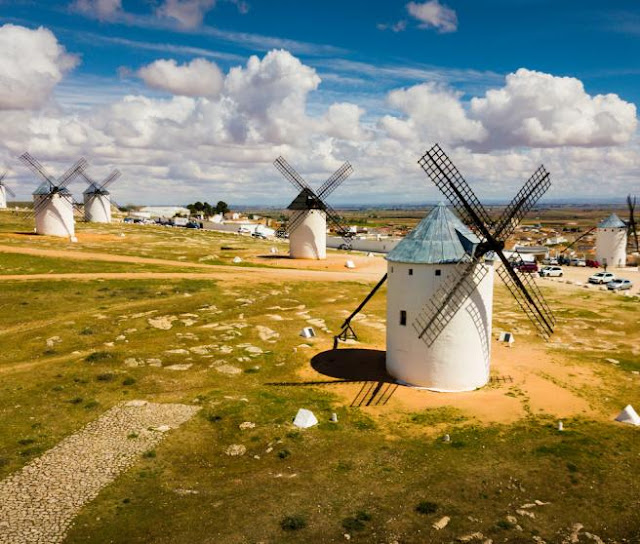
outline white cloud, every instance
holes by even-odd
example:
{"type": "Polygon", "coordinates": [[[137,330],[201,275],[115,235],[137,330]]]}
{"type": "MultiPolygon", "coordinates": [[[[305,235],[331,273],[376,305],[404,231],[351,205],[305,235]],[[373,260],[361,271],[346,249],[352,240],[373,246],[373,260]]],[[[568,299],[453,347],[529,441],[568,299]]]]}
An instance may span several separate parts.
{"type": "Polygon", "coordinates": [[[441,33],[445,33],[456,32],[458,23],[457,16],[455,11],[447,6],[439,3],[439,0],[431,0],[423,3],[409,2],[406,6],[408,13],[420,22],[419,28],[435,28],[441,33]]]}
{"type": "Polygon", "coordinates": [[[202,24],[204,17],[207,12],[215,7],[216,0],[166,0],[157,8],[156,12],[157,16],[174,20],[184,28],[195,28],[202,24]]]}
{"type": "Polygon", "coordinates": [[[41,27],[34,31],[24,27],[7,24],[0,27],[0,85],[0,110],[13,109],[31,109],[40,107],[47,101],[53,89],[66,73],[78,64],[78,58],[67,53],[65,49],[48,29],[41,27]]]}
{"type": "Polygon", "coordinates": [[[636,109],[634,104],[624,101],[614,94],[592,96],[586,93],[582,82],[576,78],[555,76],[522,68],[507,76],[504,88],[488,90],[484,97],[472,98],[470,106],[471,116],[482,123],[490,135],[484,145],[489,148],[514,147],[524,145],[535,147],[576,146],[607,146],[628,142],[637,128],[636,109]]]}
{"type": "Polygon", "coordinates": [[[161,59],[139,69],[137,74],[149,87],[166,91],[176,95],[216,97],[220,92],[223,85],[223,75],[218,66],[214,63],[202,58],[197,58],[180,66],[174,59],[167,60],[161,59]]]}
{"type": "Polygon", "coordinates": [[[103,21],[109,21],[114,20],[117,16],[122,14],[122,0],[75,0],[70,7],[71,10],[82,14],[85,16],[97,19],[103,21]]]}
{"type": "Polygon", "coordinates": [[[388,94],[388,101],[390,105],[406,114],[406,119],[401,119],[394,116],[384,116],[380,121],[380,125],[391,138],[403,140],[439,141],[454,144],[482,141],[488,136],[481,122],[469,118],[460,100],[461,94],[446,87],[431,83],[425,83],[408,88],[393,91],[388,94]]]}

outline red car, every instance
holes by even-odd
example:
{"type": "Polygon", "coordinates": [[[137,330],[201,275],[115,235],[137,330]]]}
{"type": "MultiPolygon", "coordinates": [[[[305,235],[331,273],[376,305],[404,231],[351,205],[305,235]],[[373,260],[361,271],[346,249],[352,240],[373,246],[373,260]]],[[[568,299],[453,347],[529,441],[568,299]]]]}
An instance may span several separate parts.
{"type": "Polygon", "coordinates": [[[514,263],[513,267],[517,269],[521,272],[533,273],[538,272],[538,266],[536,262],[517,262],[519,263],[514,263]]]}

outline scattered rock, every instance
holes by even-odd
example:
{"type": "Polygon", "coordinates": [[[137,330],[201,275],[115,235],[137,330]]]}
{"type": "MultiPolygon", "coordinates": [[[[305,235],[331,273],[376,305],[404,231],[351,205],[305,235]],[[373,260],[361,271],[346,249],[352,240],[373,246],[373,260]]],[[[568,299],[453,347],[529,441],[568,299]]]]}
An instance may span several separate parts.
{"type": "Polygon", "coordinates": [[[166,366],[165,369],[166,369],[174,371],[185,371],[191,368],[194,365],[191,363],[187,363],[183,364],[175,364],[166,366]]]}
{"type": "Polygon", "coordinates": [[[164,330],[168,330],[172,328],[172,323],[178,318],[175,316],[160,316],[155,318],[148,318],[148,322],[150,326],[157,329],[164,330]]]}
{"type": "Polygon", "coordinates": [[[224,365],[217,366],[216,365],[215,370],[221,373],[229,375],[237,375],[242,373],[241,369],[232,365],[226,364],[224,365]]]}
{"type": "Polygon", "coordinates": [[[475,532],[470,534],[462,536],[457,538],[456,541],[466,543],[466,542],[470,542],[476,540],[484,540],[484,535],[479,532],[475,532]]]}
{"type": "Polygon", "coordinates": [[[56,344],[62,342],[60,336],[54,336],[47,339],[46,342],[47,347],[51,348],[52,347],[56,344]]]}
{"type": "Polygon", "coordinates": [[[260,325],[257,325],[256,328],[259,337],[262,341],[269,342],[275,341],[275,339],[279,337],[279,333],[276,332],[268,327],[260,325]]]}
{"type": "Polygon", "coordinates": [[[239,429],[241,430],[245,430],[252,429],[256,427],[256,424],[252,422],[246,421],[239,425],[239,429]]]}
{"type": "Polygon", "coordinates": [[[148,401],[144,400],[135,399],[127,402],[125,404],[126,407],[140,407],[144,406],[148,404],[148,401]]]}
{"type": "Polygon", "coordinates": [[[301,408],[297,413],[292,424],[300,428],[308,428],[317,425],[318,421],[315,415],[309,410],[301,408]]]}
{"type": "Polygon", "coordinates": [[[247,451],[246,446],[245,446],[241,444],[233,444],[229,446],[225,449],[225,454],[229,456],[243,456],[246,452],[247,451]]]}
{"type": "Polygon", "coordinates": [[[169,431],[170,429],[171,431],[171,427],[167,425],[159,425],[161,426],[154,427],[153,430],[159,432],[164,433],[169,431]]]}
{"type": "Polygon", "coordinates": [[[437,530],[441,530],[443,529],[447,526],[450,521],[450,517],[448,516],[444,516],[439,520],[433,523],[432,527],[437,530]]]}

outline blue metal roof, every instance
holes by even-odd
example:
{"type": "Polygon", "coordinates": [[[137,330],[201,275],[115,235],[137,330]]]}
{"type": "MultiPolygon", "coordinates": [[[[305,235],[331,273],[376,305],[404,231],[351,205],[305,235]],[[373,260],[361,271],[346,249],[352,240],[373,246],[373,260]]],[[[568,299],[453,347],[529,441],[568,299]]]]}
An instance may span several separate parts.
{"type": "Polygon", "coordinates": [[[598,224],[598,228],[626,228],[626,224],[613,212],[609,217],[602,221],[598,224]]]}
{"type": "Polygon", "coordinates": [[[461,261],[465,255],[470,254],[473,246],[480,242],[479,238],[462,223],[459,218],[442,203],[436,206],[393,250],[388,253],[387,260],[395,262],[433,264],[455,263],[461,261]]]}

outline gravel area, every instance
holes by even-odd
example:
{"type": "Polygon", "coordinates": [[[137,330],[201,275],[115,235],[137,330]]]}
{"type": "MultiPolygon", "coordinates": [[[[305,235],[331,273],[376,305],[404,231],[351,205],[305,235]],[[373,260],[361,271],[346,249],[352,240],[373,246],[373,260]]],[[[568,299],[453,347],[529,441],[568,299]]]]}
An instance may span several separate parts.
{"type": "Polygon", "coordinates": [[[11,476],[0,482],[0,544],[52,544],[62,542],[74,518],[85,504],[95,498],[101,490],[137,461],[143,453],[157,445],[168,431],[188,421],[197,411],[198,407],[176,404],[155,404],[142,401],[130,401],[114,407],[76,433],[70,436],[11,476]]]}

